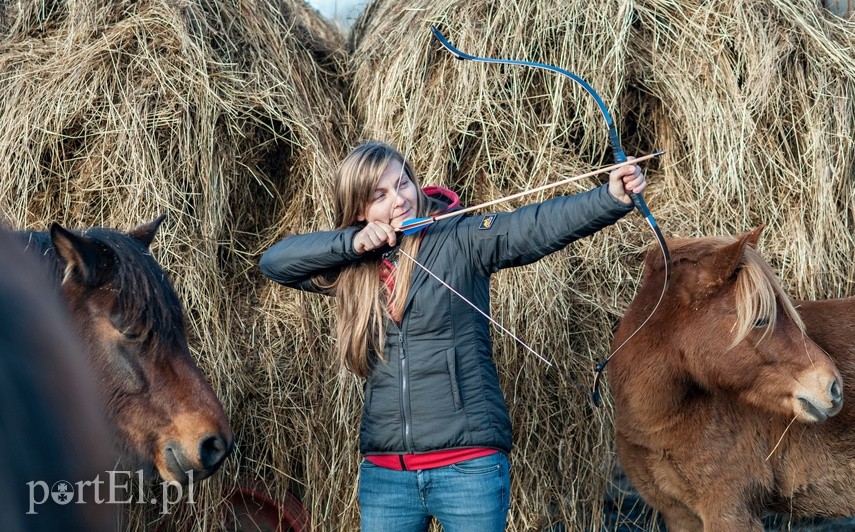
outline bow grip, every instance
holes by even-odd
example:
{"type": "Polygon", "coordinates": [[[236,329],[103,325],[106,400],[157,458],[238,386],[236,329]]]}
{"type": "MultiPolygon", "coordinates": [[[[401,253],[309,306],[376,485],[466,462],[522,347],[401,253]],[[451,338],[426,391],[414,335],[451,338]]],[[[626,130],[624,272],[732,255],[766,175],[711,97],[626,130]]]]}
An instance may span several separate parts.
{"type": "MultiPolygon", "coordinates": [[[[609,126],[609,135],[611,140],[614,162],[619,163],[626,162],[628,159],[621,146],[614,126],[609,126]]],[[[641,194],[629,193],[631,200],[642,216],[650,221],[653,219],[648,207],[641,194]]]]}

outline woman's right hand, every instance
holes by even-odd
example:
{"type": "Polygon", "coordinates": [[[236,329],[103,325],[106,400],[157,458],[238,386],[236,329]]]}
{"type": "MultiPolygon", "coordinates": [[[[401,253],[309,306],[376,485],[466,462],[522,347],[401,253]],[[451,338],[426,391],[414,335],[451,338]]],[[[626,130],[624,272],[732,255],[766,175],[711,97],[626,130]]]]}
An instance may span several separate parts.
{"type": "Polygon", "coordinates": [[[397,238],[395,231],[392,226],[386,223],[378,221],[373,221],[368,224],[354,236],[353,243],[354,251],[358,254],[362,254],[382,247],[386,245],[393,246],[396,244],[397,238]]]}

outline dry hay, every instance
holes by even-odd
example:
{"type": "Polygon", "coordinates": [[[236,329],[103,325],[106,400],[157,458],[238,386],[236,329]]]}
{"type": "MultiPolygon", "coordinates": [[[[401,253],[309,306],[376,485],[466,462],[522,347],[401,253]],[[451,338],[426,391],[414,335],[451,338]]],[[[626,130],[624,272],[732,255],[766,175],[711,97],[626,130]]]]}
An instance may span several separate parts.
{"type": "MultiPolygon", "coordinates": [[[[601,93],[617,123],[629,155],[667,148],[669,155],[644,169],[653,182],[645,197],[667,235],[702,235],[739,232],[765,222],[763,253],[776,264],[794,292],[802,297],[853,294],[853,143],[853,24],[835,18],[810,1],[688,2],[659,1],[541,2],[372,1],[352,33],[353,107],[365,137],[378,137],[398,145],[410,157],[426,184],[444,184],[460,192],[468,205],[516,192],[608,162],[607,135],[593,101],[570,81],[539,70],[457,61],[432,40],[429,27],[436,24],[461,51],[480,56],[536,61],[563,67],[583,77],[601,93]]],[[[559,366],[553,372],[505,336],[495,335],[497,360],[515,429],[510,530],[527,530],[562,521],[583,530],[599,524],[602,496],[613,462],[611,411],[590,409],[587,393],[595,360],[603,359],[616,321],[635,291],[641,249],[653,242],[651,234],[635,216],[536,265],[501,273],[493,286],[493,315],[559,366]]]]}
{"type": "MultiPolygon", "coordinates": [[[[255,272],[258,253],[285,233],[331,227],[330,183],[336,163],[357,137],[375,137],[397,144],[413,161],[426,184],[444,184],[460,192],[467,204],[534,187],[609,161],[603,121],[590,98],[569,81],[541,71],[458,62],[432,42],[428,27],[437,23],[461,50],[479,55],[535,60],[564,67],[584,77],[602,94],[621,131],[627,154],[669,149],[666,159],[645,167],[652,184],[646,197],[666,234],[699,235],[741,231],[761,222],[768,224],[763,249],[799,296],[852,294],[853,154],[853,25],[822,12],[810,1],[731,2],[612,1],[606,2],[405,1],[371,3],[352,34],[352,109],[360,128],[355,135],[343,101],[349,89],[341,75],[340,35],[300,2],[243,1],[99,2],[8,2],[0,13],[0,207],[16,226],[41,227],[55,218],[71,225],[131,226],[164,211],[171,215],[154,253],[171,274],[191,317],[191,347],[222,400],[236,431],[237,450],[222,472],[206,483],[196,505],[171,516],[134,515],[133,528],[145,528],[154,517],[163,525],[211,529],[221,524],[222,491],[252,483],[276,500],[289,489],[302,497],[319,529],[341,530],[357,528],[356,485],[360,383],[335,368],[328,299],[274,286],[255,272]]],[[[515,425],[511,530],[528,530],[563,521],[575,530],[597,526],[613,460],[611,412],[591,409],[587,393],[594,361],[603,358],[615,323],[635,291],[641,252],[652,240],[643,222],[632,217],[535,265],[500,273],[493,285],[493,315],[557,365],[552,371],[505,336],[495,335],[496,355],[515,425]]]]}
{"type": "MultiPolygon", "coordinates": [[[[0,20],[0,209],[14,226],[42,228],[54,219],[71,226],[102,225],[127,229],[164,212],[169,216],[155,243],[154,255],[170,273],[188,313],[191,350],[221,399],[236,431],[236,452],[219,474],[199,487],[195,503],[164,517],[135,504],[126,528],[149,528],[153,520],[166,527],[191,524],[200,530],[221,526],[225,513],[223,495],[235,486],[253,484],[275,498],[289,488],[289,478],[306,445],[305,428],[292,425],[294,404],[302,406],[301,385],[266,349],[268,336],[255,330],[259,292],[268,286],[256,273],[257,251],[273,239],[285,208],[313,209],[312,199],[289,191],[325,187],[313,177],[332,174],[348,124],[342,78],[343,38],[317,14],[299,1],[98,1],[4,3],[0,20]]],[[[276,354],[278,358],[293,355],[292,345],[276,354]]]]}
{"type": "Polygon", "coordinates": [[[854,168],[852,133],[855,128],[855,27],[806,1],[748,2],[737,8],[730,2],[691,2],[678,9],[670,2],[647,2],[638,9],[642,29],[634,52],[639,58],[639,89],[657,103],[649,107],[650,118],[659,132],[657,146],[671,151],[663,178],[671,203],[682,210],[680,231],[686,234],[714,234],[746,230],[749,226],[766,223],[763,248],[766,256],[777,261],[793,292],[803,297],[830,297],[851,293],[855,272],[852,260],[855,201],[852,182],[854,168]]]}

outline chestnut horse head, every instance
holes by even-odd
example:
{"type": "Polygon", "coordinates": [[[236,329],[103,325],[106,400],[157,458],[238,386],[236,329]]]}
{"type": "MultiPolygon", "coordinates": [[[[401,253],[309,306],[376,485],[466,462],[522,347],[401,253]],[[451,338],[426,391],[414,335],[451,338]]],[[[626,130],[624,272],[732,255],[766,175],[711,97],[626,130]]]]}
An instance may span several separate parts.
{"type": "Polygon", "coordinates": [[[100,387],[108,418],[115,430],[117,446],[127,466],[157,472],[163,480],[183,483],[204,478],[216,472],[231,450],[233,435],[222,406],[188,351],[182,306],[166,275],[151,255],[149,247],[164,216],[125,233],[103,228],[70,231],[55,223],[51,225],[49,233],[23,233],[28,249],[47,261],[100,387]]]}
{"type": "MultiPolygon", "coordinates": [[[[768,265],[755,250],[763,226],[737,237],[718,237],[669,240],[672,257],[668,292],[654,317],[612,361],[610,381],[617,401],[632,409],[644,404],[649,416],[672,415],[676,412],[654,412],[656,408],[672,409],[712,395],[725,398],[724,403],[741,402],[764,411],[804,422],[822,421],[838,413],[842,406],[842,381],[835,365],[822,349],[805,336],[802,321],[768,265]],[[675,393],[661,402],[649,400],[651,389],[658,394],[675,393]]],[[[613,346],[620,345],[651,311],[658,297],[664,275],[663,258],[654,253],[647,253],[642,285],[618,329],[613,346]]]]}

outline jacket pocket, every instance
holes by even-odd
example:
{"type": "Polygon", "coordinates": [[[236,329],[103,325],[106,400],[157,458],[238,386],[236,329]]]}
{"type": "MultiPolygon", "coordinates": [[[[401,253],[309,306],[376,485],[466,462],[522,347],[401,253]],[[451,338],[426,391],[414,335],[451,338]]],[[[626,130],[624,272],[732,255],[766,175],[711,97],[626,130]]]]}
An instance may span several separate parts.
{"type": "Polygon", "coordinates": [[[450,381],[451,391],[455,407],[458,411],[462,409],[462,403],[460,395],[458,380],[456,370],[456,351],[454,347],[446,350],[446,355],[448,370],[450,381]]]}
{"type": "Polygon", "coordinates": [[[373,387],[366,382],[364,389],[364,409],[366,410],[370,409],[372,396],[372,391],[373,387]]]}

